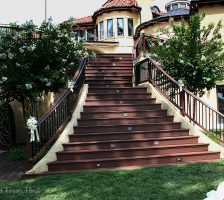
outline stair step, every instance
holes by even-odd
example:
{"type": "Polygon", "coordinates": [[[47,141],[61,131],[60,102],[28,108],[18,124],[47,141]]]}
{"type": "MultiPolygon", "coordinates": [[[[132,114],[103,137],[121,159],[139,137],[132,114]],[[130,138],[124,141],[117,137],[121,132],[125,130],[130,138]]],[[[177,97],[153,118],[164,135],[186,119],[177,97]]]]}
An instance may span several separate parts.
{"type": "Polygon", "coordinates": [[[84,108],[84,112],[97,112],[114,111],[126,112],[130,111],[147,110],[157,110],[161,109],[161,104],[136,104],[138,105],[130,104],[121,104],[117,105],[107,105],[101,106],[103,105],[95,106],[91,106],[85,105],[84,108]]]}
{"type": "Polygon", "coordinates": [[[79,119],[78,121],[78,125],[81,126],[88,126],[90,123],[92,126],[109,125],[126,125],[140,123],[150,123],[167,122],[172,122],[173,120],[173,116],[164,116],[162,117],[157,117],[137,118],[127,118],[107,119],[100,118],[96,119],[92,119],[88,120],[84,119],[79,119]]]}
{"type": "Polygon", "coordinates": [[[58,161],[67,160],[82,160],[89,159],[87,160],[103,159],[107,159],[123,157],[123,158],[128,157],[132,157],[150,155],[164,155],[177,153],[194,152],[203,152],[208,150],[208,144],[188,144],[182,145],[184,144],[180,145],[171,145],[155,147],[147,147],[123,148],[117,149],[119,148],[109,149],[102,149],[93,151],[91,150],[73,151],[69,151],[57,152],[57,159],[58,161]]]}
{"type": "Polygon", "coordinates": [[[129,63],[124,63],[118,62],[120,63],[113,62],[109,62],[111,63],[108,62],[106,63],[97,63],[99,64],[92,63],[88,63],[88,67],[86,68],[91,67],[117,67],[115,68],[120,67],[128,67],[132,68],[132,65],[129,63]]]}
{"type": "Polygon", "coordinates": [[[111,89],[106,88],[102,89],[104,88],[89,88],[89,93],[102,94],[132,94],[136,93],[141,94],[139,93],[147,94],[147,92],[146,88],[135,88],[127,87],[125,88],[109,88],[111,89]]]}
{"type": "Polygon", "coordinates": [[[132,65],[132,61],[133,62],[131,57],[116,57],[110,58],[104,57],[106,58],[100,57],[102,58],[90,58],[89,61],[90,63],[94,62],[92,63],[97,62],[95,63],[102,62],[118,62],[129,61],[132,65]]]}
{"type": "Polygon", "coordinates": [[[122,99],[106,100],[91,100],[87,99],[85,105],[88,106],[98,106],[105,105],[103,106],[110,105],[123,105],[132,104],[134,105],[141,104],[139,105],[143,104],[152,103],[156,103],[156,99],[155,98],[152,98],[148,99],[134,99],[136,100],[130,99],[122,99]]]}
{"type": "Polygon", "coordinates": [[[124,140],[133,139],[139,139],[154,138],[173,137],[189,136],[189,131],[190,130],[178,128],[180,129],[165,130],[159,129],[161,130],[154,130],[140,131],[136,131],[128,132],[130,131],[116,132],[109,132],[109,131],[102,133],[96,133],[76,134],[69,135],[70,141],[71,142],[80,142],[99,141],[118,140],[118,139],[121,140],[126,139],[124,140]]]}
{"type": "Polygon", "coordinates": [[[89,80],[99,81],[104,80],[114,81],[119,80],[125,80],[130,81],[132,80],[132,76],[110,76],[112,77],[108,76],[96,76],[98,77],[87,76],[86,78],[87,82],[89,80]]]}
{"type": "MultiPolygon", "coordinates": [[[[105,85],[112,84],[127,85],[132,85],[131,81],[129,80],[85,80],[85,83],[91,85],[105,85]]],[[[92,88],[91,86],[90,88],[92,88]]]]}
{"type": "Polygon", "coordinates": [[[118,70],[119,69],[113,69],[109,68],[105,69],[99,68],[101,69],[91,69],[87,68],[86,70],[86,74],[99,73],[115,73],[116,75],[129,73],[130,74],[134,73],[132,71],[132,69],[124,69],[122,68],[118,70]]]}
{"type": "Polygon", "coordinates": [[[100,72],[91,73],[93,72],[90,73],[88,72],[85,73],[85,77],[96,77],[97,80],[99,76],[100,77],[107,77],[109,80],[110,76],[112,78],[116,76],[117,77],[132,77],[132,72],[122,72],[124,73],[116,72],[107,72],[107,71],[105,72],[104,70],[100,72]]]}
{"type": "Polygon", "coordinates": [[[128,132],[138,131],[157,130],[163,129],[165,130],[180,129],[181,127],[181,123],[177,122],[162,122],[158,123],[148,123],[125,125],[110,125],[92,126],[83,126],[73,127],[76,134],[96,133],[115,132],[119,132],[130,131],[128,132]]]}
{"type": "Polygon", "coordinates": [[[102,94],[92,93],[88,93],[87,97],[87,101],[92,100],[118,100],[122,99],[126,100],[131,99],[152,99],[151,94],[145,93],[146,94],[142,93],[136,93],[132,94],[134,93],[118,94],[120,93],[112,94],[102,94]]]}
{"type": "Polygon", "coordinates": [[[178,145],[187,144],[197,144],[198,142],[198,137],[194,136],[183,136],[179,137],[174,137],[154,138],[138,139],[118,140],[100,141],[80,142],[73,142],[64,144],[63,143],[64,151],[70,151],[89,150],[110,149],[117,148],[122,148],[139,147],[160,146],[171,145],[180,144],[178,145]]]}
{"type": "Polygon", "coordinates": [[[109,118],[123,118],[130,117],[128,118],[135,117],[151,117],[162,116],[166,116],[167,114],[167,110],[137,110],[139,111],[122,112],[118,111],[112,112],[114,111],[94,112],[85,112],[81,113],[81,119],[86,119],[109,118]]]}
{"type": "Polygon", "coordinates": [[[92,169],[90,170],[96,169],[125,167],[130,166],[139,166],[158,165],[172,163],[182,163],[197,162],[204,161],[215,160],[220,158],[220,153],[216,152],[207,152],[202,152],[180,153],[171,154],[165,155],[141,156],[131,157],[122,157],[111,159],[106,159],[84,160],[76,160],[56,161],[48,164],[49,170],[52,171],[75,170],[85,170],[92,169]]]}

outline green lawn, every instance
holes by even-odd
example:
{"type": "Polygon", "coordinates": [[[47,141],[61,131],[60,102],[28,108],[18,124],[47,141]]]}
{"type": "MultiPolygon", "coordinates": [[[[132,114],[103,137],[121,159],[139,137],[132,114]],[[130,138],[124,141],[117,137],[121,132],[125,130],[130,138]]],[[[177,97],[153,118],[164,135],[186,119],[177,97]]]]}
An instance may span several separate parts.
{"type": "Polygon", "coordinates": [[[216,189],[220,182],[224,181],[224,161],[214,163],[209,163],[171,166],[146,168],[134,170],[117,170],[97,172],[82,173],[78,173],[63,175],[39,177],[20,181],[4,182],[0,182],[0,199],[3,200],[13,199],[18,200],[23,200],[27,199],[32,200],[36,199],[47,200],[129,200],[201,200],[205,198],[207,192],[213,189],[216,189]],[[32,192],[26,191],[29,186],[32,189],[37,189],[36,193],[32,192]]]}

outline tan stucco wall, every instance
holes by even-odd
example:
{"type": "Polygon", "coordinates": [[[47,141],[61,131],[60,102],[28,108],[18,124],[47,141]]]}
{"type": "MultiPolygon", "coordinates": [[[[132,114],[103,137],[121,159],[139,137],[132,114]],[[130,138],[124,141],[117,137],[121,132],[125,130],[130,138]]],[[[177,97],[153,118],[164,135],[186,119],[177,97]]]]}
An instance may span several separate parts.
{"type": "MultiPolygon", "coordinates": [[[[150,35],[154,34],[158,32],[162,32],[160,31],[166,29],[171,29],[170,31],[172,31],[171,26],[170,21],[166,21],[168,22],[161,22],[153,24],[141,30],[141,33],[145,33],[146,35],[150,35]]],[[[177,24],[181,22],[181,20],[175,20],[175,24],[176,22],[177,24]]]]}
{"type": "Polygon", "coordinates": [[[137,0],[138,6],[142,8],[141,13],[141,23],[143,23],[152,19],[152,14],[151,7],[156,4],[152,4],[154,3],[153,0],[137,0]]]}
{"type": "MultiPolygon", "coordinates": [[[[216,5],[212,6],[207,6],[199,7],[199,13],[201,14],[205,14],[205,17],[203,21],[202,20],[202,25],[205,26],[206,26],[210,23],[214,23],[217,24],[219,20],[223,20],[223,26],[224,24],[224,5],[216,5]]],[[[223,40],[224,40],[224,29],[223,27],[221,32],[223,40]]]]}

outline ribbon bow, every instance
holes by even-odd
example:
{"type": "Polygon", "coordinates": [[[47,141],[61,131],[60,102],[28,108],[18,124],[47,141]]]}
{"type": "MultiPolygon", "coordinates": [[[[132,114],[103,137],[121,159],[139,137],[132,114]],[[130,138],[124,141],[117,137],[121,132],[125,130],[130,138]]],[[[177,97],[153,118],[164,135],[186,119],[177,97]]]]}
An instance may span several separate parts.
{"type": "Polygon", "coordinates": [[[39,142],[40,140],[37,127],[37,121],[35,117],[30,117],[27,121],[27,125],[30,130],[31,133],[30,138],[30,142],[34,142],[35,140],[35,139],[39,142]]]}
{"type": "Polygon", "coordinates": [[[182,80],[178,80],[178,85],[180,89],[180,91],[182,91],[184,86],[184,84],[182,80]]]}
{"type": "Polygon", "coordinates": [[[74,87],[75,83],[73,80],[69,80],[68,83],[68,90],[69,88],[72,93],[74,91],[74,87]]]}

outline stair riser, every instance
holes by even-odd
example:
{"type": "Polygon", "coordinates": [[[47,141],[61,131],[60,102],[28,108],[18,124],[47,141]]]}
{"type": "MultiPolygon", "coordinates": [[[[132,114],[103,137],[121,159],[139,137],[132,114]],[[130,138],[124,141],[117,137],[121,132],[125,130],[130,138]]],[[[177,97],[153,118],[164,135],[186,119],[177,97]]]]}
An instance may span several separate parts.
{"type": "Polygon", "coordinates": [[[102,77],[102,76],[110,78],[111,77],[113,78],[114,76],[121,77],[132,77],[132,73],[130,72],[126,73],[128,72],[120,73],[113,72],[115,73],[107,72],[96,72],[94,73],[86,73],[85,76],[88,77],[96,77],[94,78],[98,79],[98,77],[102,77]]]}
{"type": "Polygon", "coordinates": [[[89,100],[105,100],[122,99],[144,99],[148,100],[146,99],[151,99],[151,95],[149,94],[106,94],[102,95],[98,94],[99,95],[95,94],[88,94],[87,98],[87,102],[89,100]]]}
{"type": "Polygon", "coordinates": [[[106,151],[103,151],[99,152],[79,153],[69,153],[65,152],[61,153],[57,153],[57,158],[58,161],[67,160],[82,160],[89,159],[87,160],[96,159],[114,158],[125,157],[142,156],[149,155],[147,156],[154,155],[164,155],[180,153],[191,152],[201,152],[206,151],[208,150],[208,146],[204,145],[202,146],[201,146],[180,147],[159,149],[142,149],[128,150],[118,151],[120,150],[104,152],[106,151]]]}
{"type": "Polygon", "coordinates": [[[109,73],[117,75],[122,74],[132,74],[132,69],[118,69],[120,70],[116,69],[104,69],[106,70],[98,69],[88,69],[87,67],[86,72],[86,74],[101,73],[109,73]]]}
{"type": "Polygon", "coordinates": [[[89,89],[92,89],[92,86],[98,85],[103,86],[104,84],[105,88],[107,84],[112,84],[125,85],[123,86],[127,85],[130,86],[132,85],[130,81],[126,80],[125,81],[123,80],[112,80],[114,81],[110,80],[97,80],[99,81],[95,80],[85,80],[85,83],[88,84],[93,85],[89,87],[91,88],[89,89]]]}
{"type": "Polygon", "coordinates": [[[125,99],[126,100],[121,99],[119,100],[87,100],[85,104],[86,105],[90,106],[107,105],[115,105],[130,104],[134,104],[132,105],[139,104],[156,103],[155,99],[138,100],[140,99],[133,100],[129,100],[125,99]]]}
{"type": "Polygon", "coordinates": [[[91,170],[103,168],[112,168],[123,167],[132,166],[161,165],[163,164],[182,163],[196,162],[214,160],[219,159],[220,157],[219,153],[213,153],[215,154],[210,154],[206,155],[206,154],[201,155],[195,154],[197,155],[186,155],[181,157],[182,161],[180,162],[176,160],[178,158],[175,156],[171,157],[171,156],[155,158],[146,158],[138,159],[126,160],[106,161],[99,163],[92,162],[86,163],[70,163],[53,165],[49,165],[49,170],[52,171],[74,170],[82,170],[86,169],[87,170],[91,170]],[[100,164],[100,167],[97,167],[97,164],[100,164]]]}
{"type": "Polygon", "coordinates": [[[107,112],[99,113],[81,113],[81,119],[91,119],[104,118],[108,118],[112,119],[115,118],[119,118],[136,117],[151,117],[162,116],[166,116],[167,112],[168,111],[163,110],[162,111],[158,112],[160,111],[141,112],[137,112],[123,113],[111,113],[107,112]]]}
{"type": "Polygon", "coordinates": [[[94,150],[105,149],[122,148],[126,148],[145,147],[161,146],[168,145],[173,145],[180,144],[178,145],[185,144],[197,144],[198,142],[198,138],[184,138],[182,139],[178,139],[160,140],[156,140],[138,141],[139,140],[133,141],[115,142],[111,141],[111,142],[96,144],[88,144],[72,145],[63,145],[64,147],[64,151],[72,151],[89,150],[96,151],[94,150]]]}
{"type": "Polygon", "coordinates": [[[118,63],[114,62],[108,63],[110,62],[106,63],[100,63],[96,64],[94,63],[90,63],[89,62],[88,67],[130,67],[131,68],[132,67],[131,64],[127,63],[118,63]]]}
{"type": "Polygon", "coordinates": [[[129,130],[131,131],[130,132],[135,131],[161,130],[165,130],[180,129],[181,127],[180,123],[169,123],[165,124],[148,124],[134,125],[130,125],[124,126],[126,125],[110,126],[98,126],[94,127],[94,126],[90,128],[91,127],[74,127],[74,130],[76,134],[80,134],[95,133],[115,132],[123,132],[127,131],[128,132],[129,130]],[[129,129],[131,127],[132,130],[129,129]]]}
{"type": "Polygon", "coordinates": [[[98,89],[94,88],[90,88],[89,91],[89,93],[102,94],[108,94],[106,93],[113,94],[131,94],[129,93],[133,94],[137,93],[139,94],[141,93],[147,95],[147,92],[145,88],[139,89],[127,88],[123,89],[125,88],[113,89],[115,88],[107,89],[109,88],[101,89],[103,88],[98,89]]]}
{"type": "Polygon", "coordinates": [[[132,61],[130,60],[109,60],[103,59],[105,60],[93,60],[88,63],[88,65],[92,65],[96,66],[100,64],[110,65],[113,64],[111,65],[115,64],[118,64],[132,66],[132,61]]]}
{"type": "Polygon", "coordinates": [[[150,104],[152,105],[148,104],[150,105],[141,105],[135,106],[137,105],[129,106],[125,105],[111,106],[105,107],[107,106],[100,106],[96,107],[92,106],[88,107],[84,106],[84,112],[97,112],[114,111],[118,111],[125,112],[143,110],[157,110],[161,109],[161,105],[159,104],[150,104]]]}
{"type": "Polygon", "coordinates": [[[86,81],[91,80],[107,80],[111,81],[122,80],[132,81],[132,76],[126,77],[122,76],[120,77],[116,76],[110,77],[103,76],[99,76],[97,77],[86,77],[86,81]]]}
{"type": "Polygon", "coordinates": [[[136,133],[132,132],[132,133],[127,132],[118,134],[113,133],[111,134],[101,134],[87,135],[83,135],[83,136],[80,134],[71,135],[69,136],[70,140],[70,142],[83,142],[100,141],[119,140],[138,139],[154,138],[173,137],[187,136],[189,135],[189,131],[174,131],[170,130],[172,131],[160,132],[161,133],[153,132],[148,133],[146,132],[140,133],[136,133]]]}
{"type": "Polygon", "coordinates": [[[92,126],[109,125],[122,125],[146,123],[152,123],[167,122],[171,122],[173,121],[173,117],[161,117],[157,118],[139,119],[118,119],[118,120],[116,119],[100,120],[78,120],[78,125],[81,126],[89,126],[91,124],[92,126]]]}
{"type": "Polygon", "coordinates": [[[96,58],[101,58],[99,59],[107,57],[111,58],[115,58],[113,57],[118,58],[122,58],[120,57],[125,58],[127,57],[128,58],[132,58],[132,55],[130,54],[115,54],[117,53],[113,54],[107,53],[109,54],[96,54],[96,58]]]}
{"type": "Polygon", "coordinates": [[[119,57],[117,58],[99,58],[89,59],[89,63],[97,63],[95,64],[102,62],[129,62],[132,66],[132,58],[127,58],[123,57],[125,58],[119,57]]]}

